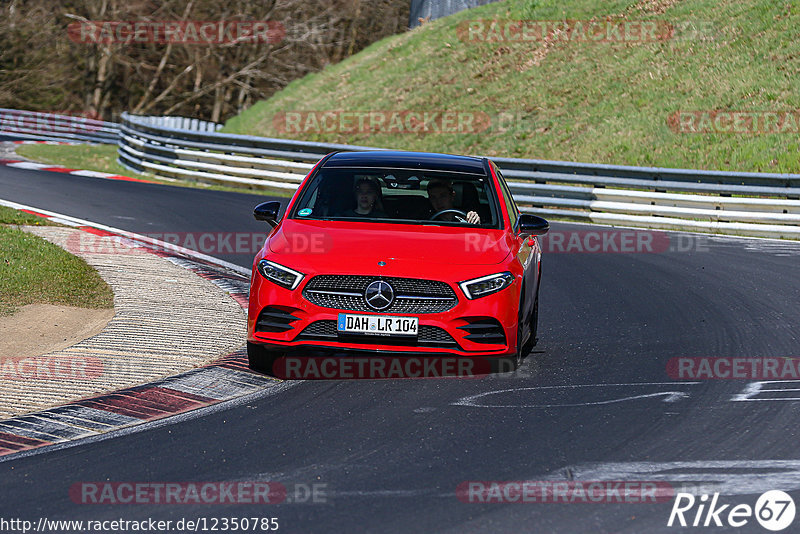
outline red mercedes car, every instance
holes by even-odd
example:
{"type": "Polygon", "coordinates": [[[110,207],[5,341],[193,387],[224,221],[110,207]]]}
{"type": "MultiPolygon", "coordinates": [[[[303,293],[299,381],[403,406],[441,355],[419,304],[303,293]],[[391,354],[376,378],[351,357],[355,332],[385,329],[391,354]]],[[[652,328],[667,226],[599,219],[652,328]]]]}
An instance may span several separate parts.
{"type": "Polygon", "coordinates": [[[274,226],[253,264],[249,303],[247,345],[250,368],[268,373],[279,356],[353,353],[400,356],[499,357],[519,363],[536,343],[541,250],[537,236],[547,232],[550,224],[540,217],[520,213],[497,166],[487,158],[391,151],[337,152],[324,157],[304,180],[279,220],[280,202],[267,202],[255,207],[254,216],[274,226]]]}

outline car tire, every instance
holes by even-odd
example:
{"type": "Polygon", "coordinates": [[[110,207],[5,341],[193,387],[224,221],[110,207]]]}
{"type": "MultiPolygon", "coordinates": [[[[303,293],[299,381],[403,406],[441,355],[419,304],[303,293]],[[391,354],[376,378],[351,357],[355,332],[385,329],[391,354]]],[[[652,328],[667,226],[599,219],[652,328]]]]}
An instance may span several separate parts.
{"type": "Polygon", "coordinates": [[[531,337],[532,341],[531,350],[538,342],[538,312],[539,292],[541,285],[541,265],[540,265],[537,278],[537,288],[535,297],[531,322],[530,328],[531,332],[531,337]]]}
{"type": "MultiPolygon", "coordinates": [[[[524,345],[520,346],[519,341],[522,336],[522,328],[525,323],[524,318],[520,316],[518,320],[517,347],[517,352],[514,359],[514,369],[518,368],[537,343],[538,319],[538,287],[532,310],[528,323],[530,334],[524,345]]],[[[521,302],[520,315],[522,314],[523,307],[521,302]]]]}
{"type": "Polygon", "coordinates": [[[264,346],[257,344],[248,342],[247,344],[248,364],[249,368],[255,371],[267,374],[271,374],[273,370],[273,365],[277,359],[281,354],[274,351],[267,350],[264,346]]]}
{"type": "Polygon", "coordinates": [[[527,355],[538,342],[538,302],[539,300],[538,289],[535,299],[531,318],[530,327],[531,336],[528,342],[529,346],[526,352],[527,355]]]}
{"type": "Polygon", "coordinates": [[[526,354],[526,347],[529,343],[526,342],[525,345],[521,345],[521,341],[523,332],[523,326],[525,325],[524,308],[524,298],[525,286],[522,287],[518,314],[517,327],[517,338],[516,342],[517,348],[514,356],[510,358],[511,368],[512,371],[517,369],[522,363],[526,354]]]}

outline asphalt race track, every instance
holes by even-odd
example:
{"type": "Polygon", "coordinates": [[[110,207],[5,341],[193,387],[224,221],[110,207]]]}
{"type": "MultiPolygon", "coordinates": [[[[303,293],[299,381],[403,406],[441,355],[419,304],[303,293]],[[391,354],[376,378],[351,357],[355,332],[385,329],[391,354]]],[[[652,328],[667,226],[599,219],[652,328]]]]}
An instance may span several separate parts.
{"type": "MultiPolygon", "coordinates": [[[[667,527],[674,498],[658,503],[580,502],[568,503],[468,503],[456,496],[458,485],[470,481],[656,481],[680,491],[681,487],[710,488],[723,504],[755,504],[759,495],[772,488],[786,491],[800,504],[800,393],[792,383],[754,384],[754,380],[674,380],[666,370],[671,357],[763,358],[800,356],[800,244],[664,233],[672,250],[599,253],[545,250],[540,308],[540,342],[518,372],[471,379],[443,379],[298,382],[280,393],[185,416],[114,437],[0,461],[0,517],[82,520],[276,517],[282,532],[632,532],[714,531],[723,529],[667,527]],[[143,504],[80,504],[69,498],[71,485],[82,482],[216,482],[271,481],[287,487],[287,502],[269,505],[143,504]]],[[[178,232],[262,232],[265,228],[251,217],[252,207],[266,197],[89,178],[0,167],[0,198],[141,233],[178,232]]],[[[555,223],[550,234],[608,232],[607,228],[555,223]]],[[[249,268],[253,255],[219,254],[221,258],[249,268]]],[[[726,532],[767,532],[752,517],[746,525],[726,532]]],[[[694,521],[696,507],[685,517],[694,521]]]]}

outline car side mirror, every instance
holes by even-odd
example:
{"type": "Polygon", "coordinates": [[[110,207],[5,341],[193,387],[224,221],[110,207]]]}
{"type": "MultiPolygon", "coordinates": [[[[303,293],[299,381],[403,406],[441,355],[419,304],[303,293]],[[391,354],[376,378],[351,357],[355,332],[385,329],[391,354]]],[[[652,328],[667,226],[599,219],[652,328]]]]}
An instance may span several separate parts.
{"type": "Polygon", "coordinates": [[[550,226],[548,221],[543,218],[529,214],[520,214],[519,219],[519,231],[521,234],[534,235],[545,235],[549,230],[550,226]]]}
{"type": "Polygon", "coordinates": [[[259,204],[255,207],[253,213],[256,220],[268,222],[273,227],[277,225],[278,217],[281,205],[279,201],[270,201],[259,204]]]}

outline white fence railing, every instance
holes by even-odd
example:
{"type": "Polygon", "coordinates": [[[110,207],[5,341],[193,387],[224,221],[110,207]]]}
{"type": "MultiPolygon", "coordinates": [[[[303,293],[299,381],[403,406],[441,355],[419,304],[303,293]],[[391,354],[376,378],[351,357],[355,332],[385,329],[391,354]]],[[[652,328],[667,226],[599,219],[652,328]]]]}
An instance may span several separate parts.
{"type": "MultiPolygon", "coordinates": [[[[539,160],[493,158],[501,169],[522,211],[553,218],[616,225],[800,239],[800,174],[746,173],[605,165],[539,160]]],[[[119,143],[118,160],[125,167],[159,176],[257,188],[294,190],[318,160],[331,151],[377,150],[371,147],[310,142],[219,133],[219,124],[180,117],[142,117],[123,114],[121,124],[68,116],[0,109],[0,138],[119,143]]]]}
{"type": "MultiPolygon", "coordinates": [[[[553,161],[493,158],[501,169],[522,211],[553,218],[608,224],[666,229],[729,233],[754,236],[800,239],[800,174],[743,173],[585,164],[553,161]]],[[[375,150],[375,148],[195,131],[165,126],[150,119],[124,114],[120,129],[119,162],[133,169],[165,177],[180,177],[215,183],[239,184],[257,188],[295,189],[317,160],[331,151],[375,150]]]]}
{"type": "Polygon", "coordinates": [[[114,144],[118,142],[119,124],[78,116],[7,109],[0,108],[0,138],[6,138],[14,140],[29,140],[71,142],[88,142],[114,144]]]}

